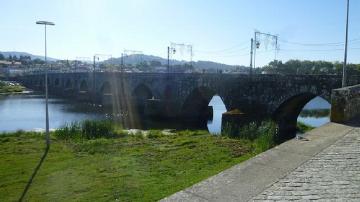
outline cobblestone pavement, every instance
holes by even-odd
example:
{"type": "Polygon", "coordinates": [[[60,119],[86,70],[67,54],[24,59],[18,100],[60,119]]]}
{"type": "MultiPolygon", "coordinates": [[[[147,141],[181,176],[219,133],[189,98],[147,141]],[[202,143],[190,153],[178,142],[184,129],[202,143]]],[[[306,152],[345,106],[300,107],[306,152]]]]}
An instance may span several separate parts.
{"type": "Polygon", "coordinates": [[[323,201],[360,201],[360,128],[355,128],[345,136],[334,144],[316,155],[283,178],[269,187],[259,195],[252,199],[252,201],[289,201],[293,200],[308,201],[316,200],[323,201]]]}

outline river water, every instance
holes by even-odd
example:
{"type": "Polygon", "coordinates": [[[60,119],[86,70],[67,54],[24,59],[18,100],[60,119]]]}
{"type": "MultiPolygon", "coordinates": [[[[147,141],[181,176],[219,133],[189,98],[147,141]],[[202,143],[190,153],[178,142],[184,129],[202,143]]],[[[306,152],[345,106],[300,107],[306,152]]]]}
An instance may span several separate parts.
{"type": "MultiPolygon", "coordinates": [[[[45,100],[43,95],[30,93],[28,94],[4,95],[0,95],[0,132],[9,132],[19,130],[36,130],[41,131],[45,126],[45,100]]],[[[49,100],[49,106],[50,128],[55,129],[60,127],[67,123],[85,120],[89,119],[94,120],[99,120],[111,118],[110,113],[104,111],[101,107],[52,97],[49,100]]],[[[139,128],[146,129],[156,128],[159,129],[163,128],[190,129],[208,129],[210,133],[217,134],[221,132],[221,114],[227,111],[220,97],[214,96],[212,100],[210,101],[209,106],[213,106],[214,111],[212,120],[199,125],[200,124],[180,123],[176,122],[166,123],[163,121],[146,120],[139,128]]],[[[329,122],[329,117],[325,116],[321,117],[317,116],[313,117],[312,116],[304,117],[299,116],[298,121],[317,127],[329,122]]],[[[304,109],[312,110],[323,109],[329,109],[330,104],[320,98],[315,98],[306,105],[304,109]]]]}

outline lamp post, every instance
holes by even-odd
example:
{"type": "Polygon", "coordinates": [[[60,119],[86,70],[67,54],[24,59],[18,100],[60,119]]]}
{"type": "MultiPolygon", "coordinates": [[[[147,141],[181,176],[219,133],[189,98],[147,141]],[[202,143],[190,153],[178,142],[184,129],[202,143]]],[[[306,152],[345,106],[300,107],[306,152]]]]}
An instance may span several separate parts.
{"type": "Polygon", "coordinates": [[[343,66],[343,72],[342,83],[342,87],[346,87],[347,83],[346,84],[347,80],[347,73],[346,69],[347,61],[347,57],[348,41],[348,27],[349,11],[349,0],[347,0],[347,9],[346,24],[346,28],[345,45],[344,61],[343,66]]]}
{"type": "Polygon", "coordinates": [[[51,146],[50,145],[49,127],[49,122],[48,105],[48,70],[46,66],[47,64],[47,36],[46,29],[49,24],[49,26],[53,26],[56,25],[52,22],[44,21],[37,21],[36,24],[43,25],[44,25],[45,37],[45,88],[46,106],[46,143],[47,147],[51,146]]]}

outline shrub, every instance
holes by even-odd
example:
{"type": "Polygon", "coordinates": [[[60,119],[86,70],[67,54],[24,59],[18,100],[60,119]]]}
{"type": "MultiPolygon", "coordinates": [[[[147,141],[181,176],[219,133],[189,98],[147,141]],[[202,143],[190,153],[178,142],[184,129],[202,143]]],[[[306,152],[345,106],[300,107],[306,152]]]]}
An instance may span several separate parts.
{"type": "Polygon", "coordinates": [[[92,139],[99,138],[103,137],[108,138],[114,137],[114,124],[109,121],[95,121],[87,120],[82,123],[81,131],[83,136],[87,139],[92,139]]]}
{"type": "Polygon", "coordinates": [[[311,126],[301,122],[297,122],[297,131],[301,133],[305,133],[315,128],[311,126]]]}
{"type": "Polygon", "coordinates": [[[255,140],[254,142],[255,144],[255,148],[257,152],[262,152],[267,150],[275,146],[277,142],[278,136],[278,127],[276,123],[272,121],[263,121],[258,129],[258,136],[255,140]]]}
{"type": "Polygon", "coordinates": [[[149,130],[148,133],[147,137],[150,138],[158,138],[163,136],[163,135],[162,131],[158,130],[149,130]]]}
{"type": "Polygon", "coordinates": [[[239,138],[242,139],[249,140],[253,142],[253,145],[256,152],[262,152],[267,150],[275,146],[278,141],[278,127],[276,123],[272,121],[264,121],[260,123],[257,123],[253,122],[240,128],[239,127],[227,125],[224,129],[222,133],[222,135],[239,138]]]}
{"type": "Polygon", "coordinates": [[[55,132],[55,136],[61,139],[87,139],[106,138],[110,138],[115,136],[115,129],[113,124],[109,121],[97,121],[85,120],[87,121],[80,122],[76,122],[66,125],[61,128],[57,129],[55,132]]]}

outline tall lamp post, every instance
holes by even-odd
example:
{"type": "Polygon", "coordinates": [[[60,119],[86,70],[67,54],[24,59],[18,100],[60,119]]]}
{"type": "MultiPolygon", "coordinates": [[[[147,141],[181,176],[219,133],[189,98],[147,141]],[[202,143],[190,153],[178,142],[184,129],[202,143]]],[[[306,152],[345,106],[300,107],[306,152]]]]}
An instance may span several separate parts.
{"type": "Polygon", "coordinates": [[[46,143],[46,144],[49,149],[50,144],[49,127],[49,122],[48,105],[48,68],[46,67],[47,63],[47,26],[52,26],[56,25],[52,22],[46,21],[37,21],[36,24],[40,25],[44,25],[45,39],[45,88],[46,106],[46,143]]]}
{"type": "Polygon", "coordinates": [[[348,27],[349,11],[349,0],[347,0],[347,9],[346,24],[346,28],[345,45],[344,61],[343,66],[343,72],[342,83],[342,87],[346,87],[347,83],[346,84],[347,80],[347,73],[346,69],[347,61],[347,57],[348,41],[348,27]]]}

